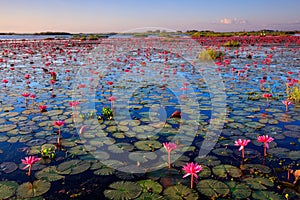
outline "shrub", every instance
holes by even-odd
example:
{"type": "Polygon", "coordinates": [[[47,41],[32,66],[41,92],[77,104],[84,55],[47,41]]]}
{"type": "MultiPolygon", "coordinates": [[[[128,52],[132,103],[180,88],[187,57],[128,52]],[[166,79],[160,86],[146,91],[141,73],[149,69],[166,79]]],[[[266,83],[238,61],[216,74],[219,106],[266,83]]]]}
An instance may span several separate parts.
{"type": "Polygon", "coordinates": [[[209,49],[208,49],[201,51],[198,55],[198,59],[203,60],[211,60],[209,59],[215,60],[219,59],[223,60],[222,59],[224,55],[224,53],[220,51],[215,50],[211,48],[209,49]]]}
{"type": "Polygon", "coordinates": [[[222,45],[225,47],[239,47],[241,45],[240,42],[232,40],[230,40],[226,42],[222,45]]]}

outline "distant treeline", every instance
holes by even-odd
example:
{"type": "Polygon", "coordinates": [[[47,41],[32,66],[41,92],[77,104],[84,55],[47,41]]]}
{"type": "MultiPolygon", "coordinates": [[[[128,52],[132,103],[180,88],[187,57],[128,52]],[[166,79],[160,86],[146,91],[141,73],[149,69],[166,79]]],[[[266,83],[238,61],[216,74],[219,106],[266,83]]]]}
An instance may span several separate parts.
{"type": "Polygon", "coordinates": [[[286,36],[290,35],[299,34],[300,32],[300,31],[283,31],[265,30],[257,31],[253,31],[229,32],[217,32],[206,30],[208,31],[189,30],[184,33],[195,37],[223,37],[242,36],[282,36],[286,36]]]}

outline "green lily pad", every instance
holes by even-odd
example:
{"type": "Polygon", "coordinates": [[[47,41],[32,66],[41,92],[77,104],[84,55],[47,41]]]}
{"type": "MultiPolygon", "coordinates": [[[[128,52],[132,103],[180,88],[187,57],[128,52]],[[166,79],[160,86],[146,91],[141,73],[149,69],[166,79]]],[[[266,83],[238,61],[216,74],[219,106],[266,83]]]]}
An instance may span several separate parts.
{"type": "Polygon", "coordinates": [[[121,181],[110,184],[109,187],[110,189],[105,190],[104,193],[105,197],[109,199],[116,200],[127,200],[136,198],[141,194],[142,190],[142,189],[138,184],[133,182],[128,182],[121,181]]]}
{"type": "Polygon", "coordinates": [[[193,190],[187,187],[187,186],[182,185],[178,184],[180,185],[171,186],[164,190],[164,195],[167,199],[178,200],[197,200],[199,198],[197,193],[193,190]]]}
{"type": "Polygon", "coordinates": [[[138,200],[164,200],[166,199],[162,196],[158,194],[154,193],[143,193],[137,198],[135,199],[138,200]]]}
{"type": "Polygon", "coordinates": [[[149,161],[154,160],[158,157],[157,156],[154,152],[133,152],[129,154],[129,159],[142,163],[148,162],[149,161]]]}
{"type": "Polygon", "coordinates": [[[201,165],[212,166],[212,167],[220,164],[222,162],[215,156],[207,156],[202,158],[198,157],[195,159],[195,163],[196,162],[201,165]]]}
{"type": "Polygon", "coordinates": [[[12,162],[4,162],[0,164],[0,171],[2,171],[6,173],[11,173],[15,171],[18,167],[18,165],[16,163],[12,162]]]}
{"type": "Polygon", "coordinates": [[[289,153],[288,151],[287,157],[293,160],[296,160],[300,159],[300,151],[290,151],[289,153]]]}
{"type": "Polygon", "coordinates": [[[78,174],[83,172],[89,169],[90,165],[90,163],[85,161],[77,160],[69,160],[71,161],[66,161],[62,163],[57,166],[57,170],[58,174],[78,174]]]}
{"type": "Polygon", "coordinates": [[[137,182],[142,188],[144,193],[148,192],[149,193],[154,193],[158,194],[162,192],[163,188],[160,184],[150,179],[146,180],[142,180],[137,182]]]}
{"type": "Polygon", "coordinates": [[[14,181],[1,181],[0,184],[0,199],[7,199],[14,195],[15,192],[18,186],[18,183],[14,181]]]}
{"type": "Polygon", "coordinates": [[[14,124],[0,124],[0,132],[7,132],[12,130],[16,128],[18,126],[14,124]]]}
{"type": "Polygon", "coordinates": [[[36,173],[35,172],[35,176],[37,179],[49,181],[50,182],[59,180],[64,178],[64,176],[63,176],[59,174],[58,174],[57,170],[55,166],[51,166],[47,167],[36,173]]]}
{"type": "Polygon", "coordinates": [[[22,198],[27,198],[36,197],[41,195],[45,193],[49,190],[51,185],[50,182],[45,181],[41,180],[37,180],[37,181],[32,182],[34,183],[27,182],[20,185],[17,190],[17,195],[22,198]]]}
{"type": "Polygon", "coordinates": [[[105,176],[112,175],[113,174],[115,170],[112,168],[106,167],[104,167],[95,171],[94,172],[95,175],[100,175],[105,176]]]}
{"type": "Polygon", "coordinates": [[[133,150],[134,148],[134,146],[128,143],[115,143],[117,144],[110,145],[108,148],[108,150],[114,153],[123,153],[125,151],[129,152],[133,150]]]}
{"type": "Polygon", "coordinates": [[[260,200],[284,200],[284,198],[280,195],[274,192],[270,191],[254,191],[252,195],[253,199],[260,200]]]}
{"type": "Polygon", "coordinates": [[[148,151],[154,150],[162,147],[162,144],[159,142],[157,141],[148,140],[144,141],[139,141],[134,143],[136,144],[133,145],[137,146],[135,147],[141,150],[148,151]]]}
{"type": "Polygon", "coordinates": [[[256,129],[254,130],[260,129],[266,126],[264,125],[266,124],[264,124],[257,122],[249,122],[245,123],[246,126],[251,128],[256,129]]]}
{"type": "Polygon", "coordinates": [[[230,191],[228,186],[224,183],[220,181],[209,179],[207,180],[203,180],[199,181],[199,182],[196,187],[198,191],[202,194],[203,194],[208,197],[213,198],[220,196],[224,196],[228,194],[230,191]]]}
{"type": "Polygon", "coordinates": [[[270,173],[271,171],[271,169],[267,166],[259,164],[245,164],[241,166],[242,170],[253,170],[263,173],[270,173]]]}
{"type": "Polygon", "coordinates": [[[250,177],[243,180],[247,182],[247,183],[252,189],[265,190],[268,188],[266,187],[273,187],[274,185],[274,183],[270,180],[266,178],[261,177],[257,177],[253,178],[254,177],[250,177]]]}
{"type": "Polygon", "coordinates": [[[226,178],[228,174],[229,175],[236,178],[241,176],[242,174],[241,170],[238,168],[234,166],[230,165],[219,165],[214,167],[213,166],[212,172],[213,170],[213,173],[219,177],[226,178]]]}
{"type": "Polygon", "coordinates": [[[224,156],[231,156],[233,152],[231,149],[225,148],[217,148],[216,150],[215,148],[212,152],[217,155],[224,156]]]}
{"type": "Polygon", "coordinates": [[[251,194],[251,190],[246,184],[234,182],[235,181],[230,181],[232,182],[226,182],[226,183],[229,187],[231,195],[231,198],[234,199],[244,199],[248,198],[251,194]]]}
{"type": "Polygon", "coordinates": [[[197,175],[201,178],[207,178],[211,176],[211,169],[209,167],[202,165],[201,164],[202,167],[202,169],[201,172],[197,175]]]}

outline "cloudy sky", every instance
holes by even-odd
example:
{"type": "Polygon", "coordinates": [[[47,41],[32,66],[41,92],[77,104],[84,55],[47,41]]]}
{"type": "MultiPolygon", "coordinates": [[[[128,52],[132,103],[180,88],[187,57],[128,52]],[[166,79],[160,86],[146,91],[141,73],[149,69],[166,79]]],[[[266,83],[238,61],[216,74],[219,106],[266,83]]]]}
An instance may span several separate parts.
{"type": "Polygon", "coordinates": [[[249,1],[235,0],[138,0],[33,0],[1,0],[0,25],[0,32],[12,32],[23,33],[49,31],[65,31],[74,33],[85,32],[115,32],[125,31],[136,28],[149,27],[162,27],[171,29],[184,31],[193,29],[202,30],[225,31],[259,30],[263,29],[284,30],[300,30],[300,0],[253,0],[249,1]]]}

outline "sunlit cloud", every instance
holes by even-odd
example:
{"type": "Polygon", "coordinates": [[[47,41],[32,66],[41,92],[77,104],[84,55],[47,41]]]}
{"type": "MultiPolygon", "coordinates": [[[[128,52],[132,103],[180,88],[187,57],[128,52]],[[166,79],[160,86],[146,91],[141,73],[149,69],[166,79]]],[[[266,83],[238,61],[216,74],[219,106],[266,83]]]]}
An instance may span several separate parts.
{"type": "Polygon", "coordinates": [[[223,24],[229,25],[232,24],[248,24],[248,21],[244,19],[236,18],[231,18],[233,19],[229,18],[224,18],[218,21],[220,22],[218,23],[223,24]]]}

